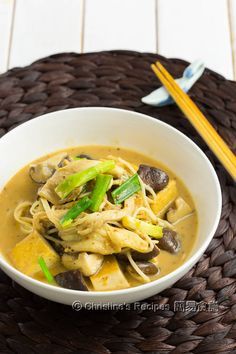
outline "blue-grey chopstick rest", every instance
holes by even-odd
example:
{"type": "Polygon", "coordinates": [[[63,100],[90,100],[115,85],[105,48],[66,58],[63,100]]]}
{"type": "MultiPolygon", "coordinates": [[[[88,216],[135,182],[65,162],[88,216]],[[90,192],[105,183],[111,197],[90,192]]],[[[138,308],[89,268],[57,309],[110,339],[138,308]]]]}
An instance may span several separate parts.
{"type": "MultiPolygon", "coordinates": [[[[204,64],[201,60],[197,60],[191,64],[184,70],[183,75],[182,77],[175,80],[179,85],[185,92],[188,92],[190,89],[201,76],[203,73],[205,69],[205,65],[204,64]]],[[[149,105],[159,107],[174,103],[173,99],[171,97],[165,88],[165,87],[162,86],[141,99],[142,102],[149,105]]]]}

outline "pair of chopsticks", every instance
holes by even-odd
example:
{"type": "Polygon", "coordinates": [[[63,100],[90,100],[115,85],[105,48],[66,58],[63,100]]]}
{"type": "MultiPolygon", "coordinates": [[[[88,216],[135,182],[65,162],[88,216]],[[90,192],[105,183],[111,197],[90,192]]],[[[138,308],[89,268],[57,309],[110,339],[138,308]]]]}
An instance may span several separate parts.
{"type": "Polygon", "coordinates": [[[231,151],[227,145],[207,119],[192,100],[190,98],[180,87],[166,69],[162,65],[161,63],[157,62],[151,65],[151,67],[154,72],[179,107],[210,148],[218,158],[235,181],[236,181],[236,155],[231,151]]]}

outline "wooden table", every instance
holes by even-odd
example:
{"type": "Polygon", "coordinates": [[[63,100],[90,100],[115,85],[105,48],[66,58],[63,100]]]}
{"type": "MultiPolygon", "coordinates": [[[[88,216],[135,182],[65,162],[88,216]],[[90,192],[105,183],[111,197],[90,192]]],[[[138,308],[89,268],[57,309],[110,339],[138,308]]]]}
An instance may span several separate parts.
{"type": "Polygon", "coordinates": [[[198,58],[203,59],[207,66],[231,79],[235,79],[236,69],[236,0],[0,0],[0,73],[16,66],[24,66],[41,57],[64,51],[86,52],[115,49],[127,49],[148,52],[157,52],[168,57],[177,57],[192,61],[198,58]]]}

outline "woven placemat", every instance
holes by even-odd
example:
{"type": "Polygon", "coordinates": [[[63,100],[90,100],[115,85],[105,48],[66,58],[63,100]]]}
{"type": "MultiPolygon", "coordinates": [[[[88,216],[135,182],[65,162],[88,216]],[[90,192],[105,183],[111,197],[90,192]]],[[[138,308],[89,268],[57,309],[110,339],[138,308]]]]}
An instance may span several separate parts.
{"type": "MultiPolygon", "coordinates": [[[[25,68],[15,68],[0,76],[0,135],[4,135],[7,131],[28,120],[48,112],[72,107],[91,106],[105,106],[122,108],[141,112],[160,119],[174,126],[189,136],[203,149],[213,164],[220,179],[223,195],[223,209],[220,223],[214,238],[203,257],[191,271],[171,288],[142,303],[159,305],[160,309],[155,311],[149,307],[127,310],[114,309],[105,311],[73,310],[69,307],[50,302],[34,295],[14,283],[4,274],[0,272],[0,354],[12,353],[29,354],[34,353],[57,354],[78,353],[82,354],[129,353],[225,353],[236,353],[236,282],[235,278],[236,272],[236,190],[230,178],[176,106],[153,108],[142,104],[140,98],[158,86],[159,82],[150,70],[150,63],[159,59],[175,77],[180,76],[187,63],[181,60],[164,58],[154,54],[143,54],[125,51],[114,51],[80,55],[72,53],[61,54],[42,59],[25,68]],[[194,301],[215,304],[215,308],[193,307],[194,301]],[[176,302],[184,301],[184,307],[176,307],[176,302]]],[[[236,151],[236,84],[207,69],[203,76],[191,91],[191,96],[232,149],[236,151]]]]}

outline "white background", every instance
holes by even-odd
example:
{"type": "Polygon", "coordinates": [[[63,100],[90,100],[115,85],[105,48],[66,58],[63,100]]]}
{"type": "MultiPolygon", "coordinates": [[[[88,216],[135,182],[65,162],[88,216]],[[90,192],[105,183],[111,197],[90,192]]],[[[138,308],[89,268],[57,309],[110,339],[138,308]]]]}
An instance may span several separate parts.
{"type": "Polygon", "coordinates": [[[148,52],[155,52],[170,57],[182,58],[191,61],[200,58],[204,60],[207,66],[230,79],[236,79],[236,0],[0,0],[0,73],[16,66],[24,66],[39,58],[52,54],[65,51],[85,52],[115,49],[127,49],[148,52]]]}

